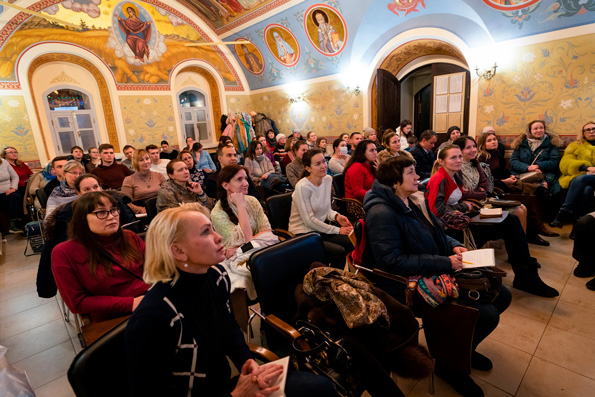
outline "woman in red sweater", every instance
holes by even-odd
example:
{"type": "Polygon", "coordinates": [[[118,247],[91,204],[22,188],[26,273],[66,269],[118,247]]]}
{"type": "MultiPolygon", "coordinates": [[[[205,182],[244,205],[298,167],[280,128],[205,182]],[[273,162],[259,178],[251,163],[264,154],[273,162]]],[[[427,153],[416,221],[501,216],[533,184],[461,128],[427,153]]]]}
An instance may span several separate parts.
{"type": "Polygon", "coordinates": [[[131,313],[139,304],[148,288],[147,284],[142,280],[145,244],[135,233],[120,228],[120,210],[114,198],[105,192],[92,192],[82,196],[73,203],[73,217],[68,229],[69,240],[58,245],[52,250],[52,269],[58,289],[65,303],[73,313],[90,314],[93,321],[105,319],[125,313],[131,313]]]}
{"type": "Polygon", "coordinates": [[[375,176],[375,171],[379,163],[377,157],[377,148],[373,141],[365,139],[358,144],[347,164],[343,172],[345,176],[345,180],[344,185],[346,198],[353,198],[362,202],[367,191],[371,189],[375,176]]]}

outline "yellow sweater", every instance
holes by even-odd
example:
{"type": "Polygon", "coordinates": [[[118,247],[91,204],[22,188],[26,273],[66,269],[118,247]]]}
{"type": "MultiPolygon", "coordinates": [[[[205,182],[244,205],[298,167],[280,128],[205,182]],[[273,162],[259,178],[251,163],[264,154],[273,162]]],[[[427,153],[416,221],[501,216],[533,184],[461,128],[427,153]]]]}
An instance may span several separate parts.
{"type": "Polygon", "coordinates": [[[571,181],[576,177],[585,173],[584,171],[580,171],[580,167],[584,165],[587,167],[595,166],[595,147],[585,140],[586,141],[580,142],[576,141],[571,143],[566,149],[560,163],[560,169],[562,174],[559,180],[560,186],[566,190],[569,186],[571,181]]]}

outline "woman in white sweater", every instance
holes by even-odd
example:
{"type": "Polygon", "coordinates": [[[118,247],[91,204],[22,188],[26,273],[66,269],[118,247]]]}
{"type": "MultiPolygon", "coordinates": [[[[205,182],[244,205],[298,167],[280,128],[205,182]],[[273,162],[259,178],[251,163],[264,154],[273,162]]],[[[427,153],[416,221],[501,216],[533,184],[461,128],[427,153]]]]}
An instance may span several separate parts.
{"type": "Polygon", "coordinates": [[[22,206],[22,200],[18,190],[18,186],[19,178],[16,172],[7,160],[3,160],[0,156],[0,235],[7,235],[9,231],[15,233],[19,231],[14,223],[18,217],[18,212],[19,206],[22,206]],[[10,231],[8,221],[10,220],[10,231]]]}
{"type": "Polygon", "coordinates": [[[313,231],[318,232],[324,241],[325,250],[333,267],[343,268],[346,254],[353,250],[353,246],[348,237],[353,228],[347,218],[331,209],[331,199],[332,177],[327,174],[327,164],[321,149],[311,149],[304,154],[302,159],[305,169],[292,194],[292,204],[289,222],[289,231],[295,234],[307,233],[313,231]],[[336,221],[340,226],[335,226],[326,222],[336,221]]]}
{"type": "Polygon", "coordinates": [[[284,192],[288,180],[282,175],[277,174],[273,165],[269,159],[264,153],[262,143],[256,140],[252,141],[246,154],[245,165],[254,184],[261,186],[264,188],[278,190],[284,192]]]}

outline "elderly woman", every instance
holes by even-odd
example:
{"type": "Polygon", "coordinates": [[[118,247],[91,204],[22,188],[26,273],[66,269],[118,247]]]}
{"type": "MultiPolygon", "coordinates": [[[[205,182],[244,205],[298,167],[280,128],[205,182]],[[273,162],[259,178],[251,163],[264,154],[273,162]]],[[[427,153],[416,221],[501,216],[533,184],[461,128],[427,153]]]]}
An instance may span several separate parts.
{"type": "Polygon", "coordinates": [[[225,167],[219,172],[218,181],[217,202],[212,210],[211,217],[213,228],[223,237],[223,245],[226,251],[226,257],[232,256],[238,248],[260,234],[271,230],[270,224],[259,201],[248,194],[248,171],[241,165],[230,165],[225,167]]]}
{"type": "Polygon", "coordinates": [[[370,140],[362,140],[356,147],[343,172],[345,176],[345,198],[353,198],[363,202],[364,196],[371,187],[374,180],[374,176],[375,170],[379,163],[377,157],[377,149],[375,144],[370,140]]]}
{"type": "Polygon", "coordinates": [[[457,139],[461,137],[461,134],[460,127],[456,126],[451,126],[447,131],[446,135],[447,137],[447,141],[443,142],[438,148],[437,153],[447,146],[454,144],[454,143],[457,139]]]}
{"type": "Polygon", "coordinates": [[[128,204],[135,214],[146,214],[146,200],[157,197],[159,191],[166,181],[164,176],[158,172],[151,171],[151,161],[149,153],[143,149],[139,149],[134,152],[132,160],[132,165],[134,169],[135,173],[124,178],[121,190],[121,192],[131,197],[132,203],[128,204]]]}
{"type": "Polygon", "coordinates": [[[562,144],[561,138],[556,134],[546,130],[545,122],[540,120],[534,120],[529,123],[526,131],[515,140],[512,145],[514,150],[510,159],[510,166],[513,174],[518,175],[528,172],[537,172],[543,176],[543,186],[548,189],[551,194],[556,196],[560,191],[560,186],[558,182],[557,175],[560,159],[559,148],[562,144]]]}
{"type": "Polygon", "coordinates": [[[185,161],[175,159],[169,162],[166,168],[169,179],[164,183],[157,196],[157,208],[158,212],[168,208],[176,207],[183,203],[199,202],[207,207],[207,196],[199,183],[190,181],[190,173],[185,161]]]}
{"type": "MultiPolygon", "coordinates": [[[[537,260],[530,255],[526,237],[518,217],[510,212],[502,222],[493,224],[488,227],[471,225],[470,228],[472,232],[477,246],[481,248],[487,241],[500,239],[504,240],[507,253],[515,275],[513,287],[538,296],[547,297],[554,297],[559,295],[558,291],[544,283],[539,277],[537,260]]],[[[459,172],[463,164],[463,155],[459,147],[454,145],[445,148],[440,152],[435,165],[436,170],[428,182],[426,196],[431,211],[439,218],[444,218],[447,212],[458,211],[468,214],[474,212],[474,206],[470,202],[463,200],[464,188],[459,172]]]]}
{"type": "MultiPolygon", "coordinates": [[[[230,279],[220,263],[225,257],[221,236],[214,231],[206,209],[195,202],[161,212],[152,222],[147,233],[147,250],[144,278],[152,287],[129,321],[126,331],[126,350],[131,396],[258,396],[266,396],[277,390],[277,386],[271,386],[283,371],[280,365],[261,367],[253,360],[243,334],[234,317],[229,293],[230,279]],[[231,370],[227,356],[239,372],[237,380],[231,379],[231,370]]],[[[337,396],[336,392],[328,380],[311,374],[289,372],[285,389],[286,395],[337,396]]]]}
{"type": "Polygon", "coordinates": [[[576,141],[571,143],[566,149],[563,157],[560,163],[560,168],[562,175],[559,179],[560,186],[564,189],[569,189],[566,198],[551,226],[556,227],[562,227],[563,223],[574,221],[588,212],[587,207],[593,200],[595,185],[595,122],[590,121],[584,125],[576,141]]]}
{"type": "Polygon", "coordinates": [[[288,180],[292,187],[295,187],[301,175],[304,170],[304,165],[302,159],[304,154],[308,149],[307,144],[304,140],[299,140],[293,145],[292,150],[293,161],[286,166],[286,175],[288,180]]]}
{"type": "Polygon", "coordinates": [[[338,174],[342,174],[346,164],[350,157],[347,153],[348,151],[348,146],[346,141],[342,138],[338,138],[333,141],[333,155],[329,161],[328,166],[332,175],[338,174]]]}
{"type": "Polygon", "coordinates": [[[307,233],[313,231],[318,232],[324,241],[326,251],[333,259],[333,267],[340,267],[344,266],[345,255],[353,250],[353,246],[348,237],[353,229],[347,218],[331,209],[331,199],[332,177],[328,175],[326,162],[320,149],[313,149],[306,152],[303,157],[305,169],[292,195],[292,203],[289,224],[289,231],[296,234],[307,233]],[[325,222],[326,221],[337,221],[339,227],[325,222]]]}
{"type": "Polygon", "coordinates": [[[397,134],[393,131],[384,134],[383,141],[385,149],[379,152],[378,153],[378,159],[380,163],[384,162],[390,158],[404,155],[413,158],[411,154],[401,149],[401,143],[400,138],[397,134]]]}
{"type": "Polygon", "coordinates": [[[130,313],[136,309],[148,287],[142,279],[145,245],[142,239],[132,232],[124,230],[120,227],[120,210],[115,199],[107,192],[91,192],[80,197],[73,205],[73,214],[68,231],[69,240],[59,244],[53,249],[51,256],[51,268],[62,298],[70,310],[74,313],[90,314],[93,320],[100,320],[125,313],[130,313]]]}
{"type": "Polygon", "coordinates": [[[46,216],[52,213],[56,207],[74,200],[78,197],[76,192],[74,183],[76,178],[84,174],[85,170],[81,163],[75,160],[70,160],[63,167],[64,177],[60,183],[60,185],[54,189],[48,199],[46,209],[46,216]]]}
{"type": "MultiPolygon", "coordinates": [[[[420,275],[426,277],[452,273],[463,268],[462,255],[466,250],[458,241],[446,235],[439,220],[430,210],[422,194],[418,192],[419,177],[415,171],[415,162],[411,157],[399,156],[390,159],[380,164],[371,190],[365,199],[364,206],[366,213],[366,234],[371,247],[375,267],[391,273],[406,277],[420,275]]],[[[486,371],[493,367],[490,360],[476,351],[478,344],[486,338],[498,325],[500,315],[511,303],[511,294],[504,285],[499,295],[493,303],[462,303],[479,310],[479,318],[473,335],[471,364],[474,369],[486,371]]],[[[455,370],[438,361],[435,369],[436,375],[444,379],[458,392],[463,395],[483,395],[481,389],[470,376],[455,370]]],[[[378,286],[404,303],[405,286],[389,279],[378,278],[378,286]]]]}

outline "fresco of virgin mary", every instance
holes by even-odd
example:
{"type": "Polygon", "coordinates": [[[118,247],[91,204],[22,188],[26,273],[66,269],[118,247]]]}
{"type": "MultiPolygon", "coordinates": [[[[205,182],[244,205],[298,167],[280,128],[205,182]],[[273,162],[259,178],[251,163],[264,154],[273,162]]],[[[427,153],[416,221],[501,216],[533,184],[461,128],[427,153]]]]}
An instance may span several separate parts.
{"type": "Polygon", "coordinates": [[[136,59],[144,63],[150,54],[150,49],[148,44],[151,38],[152,30],[150,21],[143,21],[138,18],[136,9],[130,4],[127,4],[123,10],[127,15],[126,20],[118,16],[118,25],[126,37],[126,42],[131,50],[135,55],[135,59],[136,59]]]}

